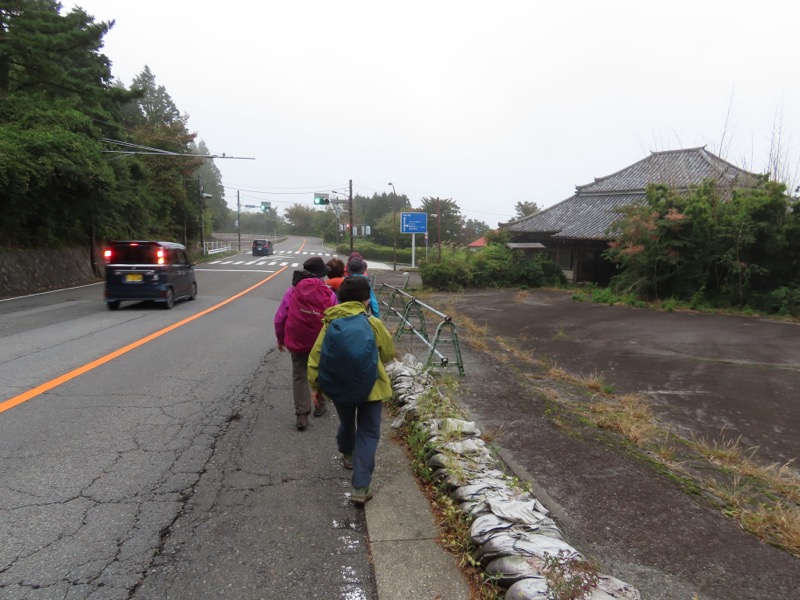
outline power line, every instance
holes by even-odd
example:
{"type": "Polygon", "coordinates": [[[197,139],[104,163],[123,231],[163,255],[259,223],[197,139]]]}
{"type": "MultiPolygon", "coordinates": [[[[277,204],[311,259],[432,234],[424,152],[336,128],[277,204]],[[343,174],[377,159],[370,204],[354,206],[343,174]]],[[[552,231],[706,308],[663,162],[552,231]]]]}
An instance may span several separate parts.
{"type": "MultiPolygon", "coordinates": [[[[312,192],[319,191],[335,187],[346,187],[347,184],[342,184],[332,185],[327,185],[308,186],[288,187],[267,188],[268,190],[260,193],[270,193],[269,190],[306,190],[308,192],[312,192]]],[[[228,183],[224,186],[234,189],[243,189],[242,184],[228,183]]],[[[286,193],[284,192],[274,192],[277,193],[286,193]]],[[[253,186],[245,186],[249,188],[253,186]]],[[[250,190],[253,191],[260,191],[258,190],[250,190]]]]}

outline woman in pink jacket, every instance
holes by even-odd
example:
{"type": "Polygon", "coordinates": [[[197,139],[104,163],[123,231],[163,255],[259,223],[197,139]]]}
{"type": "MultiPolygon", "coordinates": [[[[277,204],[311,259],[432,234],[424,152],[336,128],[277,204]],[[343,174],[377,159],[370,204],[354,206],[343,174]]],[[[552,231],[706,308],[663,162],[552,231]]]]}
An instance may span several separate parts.
{"type": "MultiPolygon", "coordinates": [[[[324,279],[328,273],[328,269],[321,257],[311,257],[303,263],[303,269],[295,271],[291,287],[285,293],[274,319],[275,331],[279,352],[290,351],[292,362],[293,391],[296,419],[296,427],[300,432],[307,428],[312,401],[307,375],[308,356],[322,328],[322,319],[325,309],[337,304],[337,298],[332,289],[325,284],[324,279]]],[[[324,401],[315,408],[315,417],[324,414],[326,408],[324,401]]]]}

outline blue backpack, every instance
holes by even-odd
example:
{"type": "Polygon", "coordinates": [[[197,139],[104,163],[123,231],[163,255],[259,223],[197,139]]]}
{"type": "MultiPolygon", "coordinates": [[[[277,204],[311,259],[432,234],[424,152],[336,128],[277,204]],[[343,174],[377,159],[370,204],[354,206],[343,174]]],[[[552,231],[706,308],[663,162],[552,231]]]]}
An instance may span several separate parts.
{"type": "Polygon", "coordinates": [[[338,403],[353,405],[366,401],[378,377],[378,351],[373,330],[369,322],[369,317],[365,312],[350,316],[337,318],[329,323],[323,340],[318,370],[318,378],[321,389],[325,394],[338,403]]]}

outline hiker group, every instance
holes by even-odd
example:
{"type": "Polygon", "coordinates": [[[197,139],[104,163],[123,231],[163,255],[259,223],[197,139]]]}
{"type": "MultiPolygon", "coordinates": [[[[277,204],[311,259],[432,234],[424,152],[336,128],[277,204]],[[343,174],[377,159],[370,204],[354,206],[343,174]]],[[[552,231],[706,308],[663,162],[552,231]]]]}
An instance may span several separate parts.
{"type": "Polygon", "coordinates": [[[392,397],[392,387],[383,365],[394,359],[393,339],[379,317],[379,306],[367,276],[367,264],[359,253],[353,252],[346,264],[336,257],[326,263],[318,256],[307,259],[293,275],[292,284],[285,293],[274,319],[275,332],[279,351],[289,350],[292,363],[293,393],[297,431],[307,430],[310,412],[319,417],[326,413],[329,400],[340,418],[336,439],[344,468],[353,470],[351,502],[362,505],[372,498],[370,487],[380,433],[382,401],[392,397]]]}

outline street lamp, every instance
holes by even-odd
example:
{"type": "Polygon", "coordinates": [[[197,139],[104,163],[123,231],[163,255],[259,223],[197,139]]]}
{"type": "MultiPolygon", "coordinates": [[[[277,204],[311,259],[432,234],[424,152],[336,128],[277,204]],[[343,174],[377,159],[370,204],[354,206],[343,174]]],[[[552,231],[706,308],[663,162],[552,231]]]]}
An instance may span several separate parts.
{"type": "Polygon", "coordinates": [[[387,184],[392,187],[394,199],[393,200],[393,223],[392,227],[393,233],[393,249],[394,261],[393,270],[396,271],[397,265],[397,229],[396,225],[397,209],[397,196],[395,186],[391,182],[387,184]]]}

